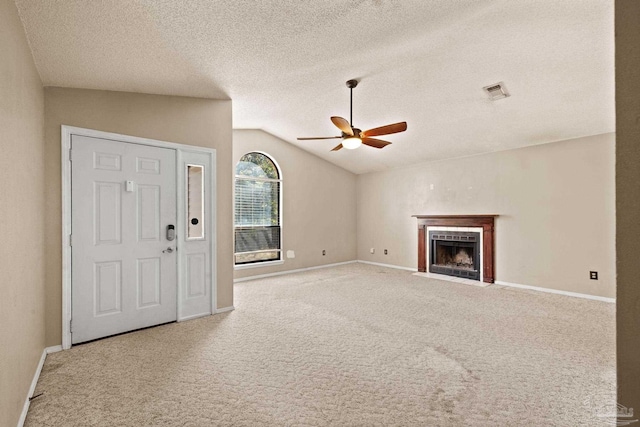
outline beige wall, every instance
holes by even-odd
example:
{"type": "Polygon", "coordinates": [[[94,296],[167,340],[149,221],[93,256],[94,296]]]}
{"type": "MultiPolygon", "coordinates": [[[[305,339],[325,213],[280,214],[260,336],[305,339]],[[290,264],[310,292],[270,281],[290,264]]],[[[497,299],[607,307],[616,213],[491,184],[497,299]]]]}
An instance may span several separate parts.
{"type": "Polygon", "coordinates": [[[274,136],[259,130],[233,130],[233,166],[237,163],[244,154],[253,151],[259,151],[268,154],[277,162],[281,169],[283,180],[283,250],[295,250],[295,259],[289,259],[285,256],[283,265],[236,270],[234,277],[238,278],[340,262],[356,260],[356,205],[355,200],[356,176],[349,172],[292,145],[274,136]],[[326,256],[322,256],[322,249],[326,250],[326,256]]]}
{"type": "Polygon", "coordinates": [[[44,306],[44,198],[44,96],[41,82],[33,61],[14,2],[10,0],[0,0],[0,145],[2,153],[0,157],[0,223],[3,236],[0,254],[0,426],[16,426],[33,377],[45,345],[44,306]]]}
{"type": "Polygon", "coordinates": [[[640,247],[640,4],[637,0],[619,0],[615,2],[616,12],[616,124],[617,128],[616,155],[616,214],[617,225],[616,240],[617,262],[617,340],[618,402],[623,405],[634,408],[637,420],[640,409],[640,279],[638,274],[640,247]]]}
{"type": "Polygon", "coordinates": [[[496,223],[496,280],[615,298],[614,134],[604,134],[514,150],[423,164],[389,171],[358,176],[358,259],[417,268],[417,225],[414,214],[499,214],[496,223]],[[589,280],[589,270],[599,271],[599,281],[589,280]],[[375,248],[375,255],[369,253],[369,248],[375,248]],[[388,256],[382,253],[385,248],[389,250],[388,256]]]}
{"type": "Polygon", "coordinates": [[[215,148],[217,157],[217,262],[218,308],[233,305],[232,228],[232,122],[231,101],[90,90],[58,88],[45,88],[45,131],[46,153],[45,173],[47,181],[45,242],[47,253],[46,264],[47,272],[46,295],[46,341],[48,346],[61,344],[61,195],[60,128],[62,124],[73,126],[211,148],[215,148]]]}

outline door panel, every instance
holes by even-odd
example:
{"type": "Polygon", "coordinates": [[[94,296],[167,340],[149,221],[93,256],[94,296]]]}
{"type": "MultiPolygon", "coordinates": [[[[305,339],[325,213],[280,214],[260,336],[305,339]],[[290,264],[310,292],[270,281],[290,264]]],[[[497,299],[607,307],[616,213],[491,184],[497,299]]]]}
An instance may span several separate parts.
{"type": "Polygon", "coordinates": [[[187,298],[195,298],[204,296],[206,291],[206,254],[204,253],[187,254],[187,298]]]}
{"type": "Polygon", "coordinates": [[[175,150],[74,135],[72,139],[72,327],[72,344],[176,320],[177,257],[175,250],[162,252],[169,247],[175,248],[174,242],[167,241],[165,230],[168,224],[176,225],[176,155],[175,150]]]}
{"type": "Polygon", "coordinates": [[[94,184],[95,228],[95,237],[94,241],[98,244],[121,244],[121,222],[122,218],[121,199],[121,189],[120,183],[100,182],[95,182],[94,184]]]}
{"type": "Polygon", "coordinates": [[[138,277],[137,275],[138,303],[138,308],[150,307],[155,306],[160,304],[160,297],[161,287],[160,272],[161,258],[150,258],[148,259],[138,259],[137,262],[138,277]]]}
{"type": "Polygon", "coordinates": [[[121,262],[116,261],[112,262],[103,262],[95,263],[95,271],[93,284],[95,300],[95,309],[94,311],[96,316],[117,313],[121,313],[121,293],[122,289],[121,262]]]}
{"type": "Polygon", "coordinates": [[[138,185],[136,194],[137,200],[137,205],[138,237],[139,241],[161,241],[161,224],[160,219],[161,213],[160,196],[161,190],[160,186],[154,185],[138,185]]]}

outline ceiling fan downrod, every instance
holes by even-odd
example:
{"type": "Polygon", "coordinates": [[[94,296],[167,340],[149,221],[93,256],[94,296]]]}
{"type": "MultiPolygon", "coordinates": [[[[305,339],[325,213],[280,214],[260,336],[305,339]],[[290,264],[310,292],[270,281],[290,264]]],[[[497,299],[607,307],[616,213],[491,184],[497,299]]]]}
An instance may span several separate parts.
{"type": "Polygon", "coordinates": [[[350,89],[350,124],[352,128],[353,126],[353,88],[355,88],[358,84],[358,80],[352,79],[346,82],[347,87],[350,89]]]}

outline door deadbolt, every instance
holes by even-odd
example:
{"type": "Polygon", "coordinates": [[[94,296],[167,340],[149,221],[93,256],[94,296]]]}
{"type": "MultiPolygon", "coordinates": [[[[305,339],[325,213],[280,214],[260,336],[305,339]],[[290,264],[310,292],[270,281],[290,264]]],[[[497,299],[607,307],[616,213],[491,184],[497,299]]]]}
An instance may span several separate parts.
{"type": "Polygon", "coordinates": [[[171,225],[171,224],[167,226],[166,233],[166,239],[169,241],[173,241],[175,238],[175,229],[174,225],[171,225]]]}

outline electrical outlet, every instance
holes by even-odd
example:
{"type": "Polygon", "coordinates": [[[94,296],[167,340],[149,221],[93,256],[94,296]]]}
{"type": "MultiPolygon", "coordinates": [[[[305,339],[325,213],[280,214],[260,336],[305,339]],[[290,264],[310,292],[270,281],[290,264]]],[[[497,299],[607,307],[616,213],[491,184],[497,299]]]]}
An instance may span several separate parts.
{"type": "Polygon", "coordinates": [[[596,271],[590,271],[590,279],[593,280],[598,280],[598,272],[596,271]]]}
{"type": "Polygon", "coordinates": [[[370,251],[371,254],[375,254],[375,248],[371,248],[370,251]]]}
{"type": "Polygon", "coordinates": [[[325,256],[326,254],[326,250],[322,250],[322,255],[325,256]]]}
{"type": "Polygon", "coordinates": [[[384,249],[384,254],[387,255],[388,254],[388,250],[386,249],[384,249]]]}

